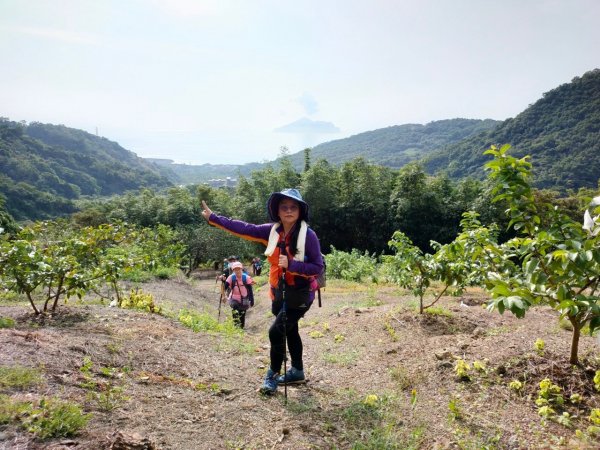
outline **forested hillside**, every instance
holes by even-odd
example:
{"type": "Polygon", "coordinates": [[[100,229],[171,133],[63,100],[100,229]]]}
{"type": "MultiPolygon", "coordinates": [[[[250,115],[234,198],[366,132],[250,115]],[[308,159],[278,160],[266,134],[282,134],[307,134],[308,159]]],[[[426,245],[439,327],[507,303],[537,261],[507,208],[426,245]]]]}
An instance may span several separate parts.
{"type": "MultiPolygon", "coordinates": [[[[311,149],[311,160],[325,159],[336,166],[360,157],[369,162],[391,168],[400,168],[412,161],[420,159],[425,155],[449,144],[458,142],[482,131],[491,129],[502,122],[492,120],[452,119],[432,122],[426,125],[416,124],[405,124],[366,132],[346,138],[320,144],[311,149]]],[[[198,183],[217,178],[247,176],[254,170],[262,170],[270,163],[276,167],[281,163],[281,157],[272,163],[256,162],[240,165],[214,164],[192,165],[174,164],[169,160],[149,160],[171,171],[175,176],[172,181],[178,183],[198,183]]],[[[304,150],[286,156],[297,170],[301,170],[305,163],[304,150]]]]}
{"type": "MultiPolygon", "coordinates": [[[[314,159],[323,158],[336,165],[349,161],[357,157],[362,157],[372,163],[392,168],[400,168],[410,162],[421,158],[428,153],[450,144],[458,142],[482,131],[492,129],[501,122],[493,120],[457,119],[450,119],[431,122],[425,125],[417,124],[404,124],[366,132],[346,138],[317,145],[312,150],[311,154],[314,159]]],[[[303,162],[303,154],[301,152],[291,156],[294,165],[300,167],[303,162]]]]}
{"type": "Polygon", "coordinates": [[[62,126],[37,123],[25,124],[2,119],[0,123],[0,195],[4,196],[6,209],[17,219],[41,219],[70,213],[76,210],[72,201],[82,196],[104,196],[144,187],[159,188],[167,187],[172,183],[159,173],[158,168],[108,139],[95,136],[83,131],[62,126]]]}
{"type": "Polygon", "coordinates": [[[542,98],[513,119],[509,119],[493,129],[478,134],[446,148],[429,157],[425,167],[431,174],[444,169],[452,177],[458,179],[468,176],[483,177],[483,164],[490,159],[481,153],[492,144],[511,144],[515,155],[531,155],[531,161],[534,165],[534,182],[537,187],[563,190],[568,188],[593,187],[597,186],[600,175],[600,69],[595,69],[544,94],[542,98]]]}

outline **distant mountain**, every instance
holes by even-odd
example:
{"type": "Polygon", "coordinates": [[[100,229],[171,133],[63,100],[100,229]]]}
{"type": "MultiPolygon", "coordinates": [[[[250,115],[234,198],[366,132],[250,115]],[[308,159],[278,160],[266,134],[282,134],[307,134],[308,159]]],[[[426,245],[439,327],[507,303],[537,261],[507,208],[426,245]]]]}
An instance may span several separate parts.
{"type": "Polygon", "coordinates": [[[458,143],[447,146],[426,159],[426,168],[431,174],[444,169],[453,178],[461,178],[471,176],[480,178],[484,176],[483,164],[490,159],[481,153],[491,145],[511,144],[514,156],[532,155],[530,160],[533,164],[534,184],[539,188],[574,189],[582,187],[597,187],[600,176],[600,69],[595,69],[544,94],[543,97],[514,118],[506,120],[496,127],[468,138],[458,143]]]}
{"type": "MultiPolygon", "coordinates": [[[[320,144],[311,149],[311,160],[326,159],[332,164],[338,165],[358,157],[363,157],[372,163],[393,168],[400,168],[409,162],[423,158],[424,156],[449,144],[458,142],[482,131],[491,129],[502,122],[489,119],[484,120],[470,119],[450,119],[431,122],[425,125],[417,124],[408,124],[389,127],[361,133],[347,138],[320,144]]],[[[204,164],[200,166],[175,164],[171,160],[157,159],[148,159],[151,161],[169,169],[175,176],[171,181],[184,184],[205,182],[217,178],[236,177],[241,174],[247,176],[254,170],[263,169],[268,163],[278,167],[279,160],[266,163],[251,163],[243,165],[222,165],[204,164]]],[[[304,151],[287,155],[295,168],[301,171],[304,166],[304,151]]]]}
{"type": "MultiPolygon", "coordinates": [[[[392,168],[399,168],[414,160],[421,159],[426,155],[447,145],[459,142],[473,135],[493,128],[502,122],[489,119],[484,120],[456,118],[431,122],[425,125],[417,124],[407,124],[388,127],[362,133],[343,139],[328,142],[315,146],[311,151],[311,159],[316,160],[322,158],[327,160],[332,164],[337,165],[358,157],[364,157],[367,161],[392,168]]],[[[304,162],[304,155],[302,151],[290,156],[295,167],[302,167],[304,162]]]]}
{"type": "Polygon", "coordinates": [[[61,125],[34,123],[29,124],[0,119],[0,195],[4,196],[6,209],[18,220],[29,219],[42,219],[73,212],[75,208],[73,201],[83,195],[92,196],[105,196],[146,187],[158,189],[170,186],[171,182],[159,172],[158,167],[138,157],[134,153],[107,139],[61,125]]]}

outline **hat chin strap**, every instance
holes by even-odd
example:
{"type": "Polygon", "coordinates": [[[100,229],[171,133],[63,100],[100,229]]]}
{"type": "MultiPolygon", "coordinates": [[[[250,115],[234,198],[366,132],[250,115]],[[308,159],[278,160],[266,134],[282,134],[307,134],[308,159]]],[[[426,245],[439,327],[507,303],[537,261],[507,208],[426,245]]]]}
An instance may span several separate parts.
{"type": "MultiPolygon", "coordinates": [[[[302,219],[298,237],[297,246],[298,251],[293,259],[297,261],[303,262],[305,254],[305,248],[306,238],[308,227],[307,223],[302,219]]],[[[277,246],[279,239],[279,234],[276,230],[281,226],[281,222],[276,222],[272,227],[270,233],[267,247],[264,253],[267,257],[271,256],[274,252],[277,246]]]]}

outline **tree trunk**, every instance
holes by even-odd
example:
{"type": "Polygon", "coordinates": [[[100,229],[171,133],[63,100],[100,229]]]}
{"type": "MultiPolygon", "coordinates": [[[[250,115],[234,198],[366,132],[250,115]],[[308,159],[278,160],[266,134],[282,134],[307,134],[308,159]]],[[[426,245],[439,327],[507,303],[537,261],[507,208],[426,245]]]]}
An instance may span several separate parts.
{"type": "Polygon", "coordinates": [[[35,305],[35,304],[31,296],[31,294],[30,292],[26,292],[26,294],[29,300],[31,305],[33,308],[36,315],[39,315],[40,313],[40,312],[35,305]]]}
{"type": "Polygon", "coordinates": [[[52,283],[49,283],[47,297],[44,303],[43,310],[45,312],[47,312],[48,308],[48,304],[50,300],[52,297],[52,290],[51,292],[52,283]]]}
{"type": "Polygon", "coordinates": [[[52,312],[55,312],[58,302],[60,295],[65,292],[62,292],[61,293],[64,280],[65,279],[61,279],[58,286],[56,293],[56,294],[52,308],[52,312]]]}
{"type": "Polygon", "coordinates": [[[571,364],[576,365],[579,363],[578,358],[578,347],[581,329],[581,325],[576,317],[569,317],[569,321],[570,321],[573,327],[573,331],[571,348],[570,361],[571,364]]]}
{"type": "Polygon", "coordinates": [[[118,285],[119,284],[115,281],[112,282],[116,297],[117,297],[118,306],[120,307],[121,305],[122,299],[121,301],[120,291],[118,285]]]}

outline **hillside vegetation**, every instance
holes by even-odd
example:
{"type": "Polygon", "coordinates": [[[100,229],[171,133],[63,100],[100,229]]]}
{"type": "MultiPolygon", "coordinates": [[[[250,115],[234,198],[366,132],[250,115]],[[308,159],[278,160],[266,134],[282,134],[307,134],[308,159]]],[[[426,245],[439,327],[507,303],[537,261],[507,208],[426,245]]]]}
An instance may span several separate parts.
{"type": "Polygon", "coordinates": [[[17,220],[28,219],[41,219],[75,212],[74,200],[82,196],[106,196],[144,187],[161,188],[171,185],[170,181],[161,174],[156,166],[140,158],[136,154],[105,138],[95,136],[81,130],[66,127],[39,123],[24,124],[1,119],[0,124],[0,194],[5,196],[7,209],[17,220]]]}
{"type": "MultiPolygon", "coordinates": [[[[399,125],[362,133],[347,138],[319,144],[313,148],[311,154],[314,159],[323,158],[334,164],[339,164],[361,156],[370,162],[392,168],[400,168],[408,163],[419,159],[431,152],[453,143],[459,142],[475,134],[491,129],[501,122],[493,120],[458,119],[434,121],[425,125],[419,124],[409,124],[399,125]]],[[[292,160],[297,164],[302,162],[302,154],[292,155],[292,160]]]]}
{"type": "MultiPolygon", "coordinates": [[[[535,168],[534,187],[553,189],[564,192],[569,189],[597,188],[600,166],[600,69],[595,69],[547,93],[515,118],[500,122],[489,120],[457,119],[436,121],[425,125],[407,124],[362,133],[352,137],[318,145],[310,150],[310,160],[314,163],[324,158],[332,166],[338,167],[360,158],[365,162],[393,171],[415,161],[421,162],[429,174],[443,173],[458,181],[468,177],[483,178],[483,165],[488,159],[482,152],[491,145],[510,144],[516,156],[531,155],[535,168]]],[[[146,188],[159,190],[170,185],[201,183],[213,178],[254,177],[253,173],[266,172],[286,167],[290,163],[297,171],[304,171],[307,154],[303,151],[283,156],[274,162],[239,165],[205,164],[199,166],[175,164],[168,160],[144,160],[112,141],[69,127],[37,123],[26,124],[0,119],[0,199],[5,198],[0,210],[10,213],[16,220],[41,219],[69,214],[77,210],[74,201],[83,196],[90,197],[108,196],[146,188]]]]}
{"type": "Polygon", "coordinates": [[[600,69],[595,69],[544,94],[542,98],[529,107],[515,118],[507,120],[491,130],[485,131],[446,148],[429,157],[426,164],[427,169],[431,174],[445,169],[452,178],[461,178],[469,176],[483,177],[483,164],[490,158],[483,155],[483,151],[491,145],[508,143],[512,145],[514,154],[518,156],[530,155],[535,168],[534,183],[537,187],[563,189],[597,186],[600,173],[600,69]]]}
{"type": "MultiPolygon", "coordinates": [[[[312,160],[324,159],[335,166],[359,157],[372,163],[391,168],[400,168],[412,161],[418,160],[428,153],[452,143],[458,142],[479,132],[492,128],[501,122],[490,120],[453,119],[432,122],[426,125],[416,124],[399,125],[362,133],[351,137],[320,144],[310,150],[312,160]]],[[[211,163],[199,165],[177,164],[170,160],[151,159],[151,161],[168,170],[174,176],[170,179],[176,183],[187,184],[205,182],[212,179],[222,179],[227,177],[248,176],[255,170],[261,170],[270,165],[280,166],[282,157],[273,162],[255,162],[242,165],[234,165],[211,163]]],[[[305,163],[304,151],[286,155],[296,169],[301,170],[305,163]]]]}

